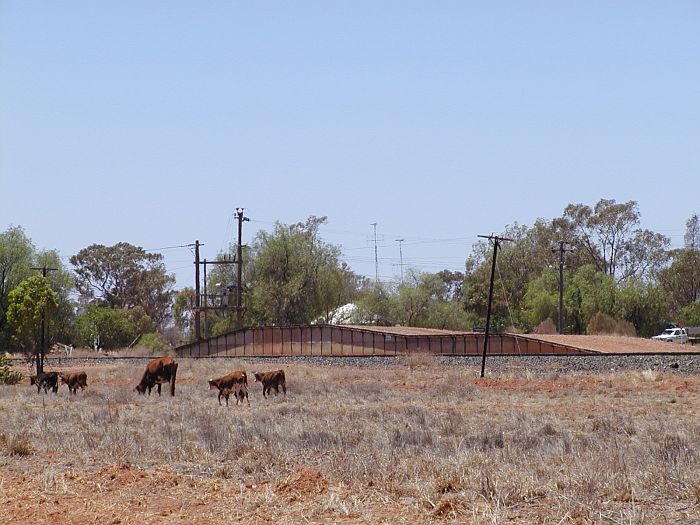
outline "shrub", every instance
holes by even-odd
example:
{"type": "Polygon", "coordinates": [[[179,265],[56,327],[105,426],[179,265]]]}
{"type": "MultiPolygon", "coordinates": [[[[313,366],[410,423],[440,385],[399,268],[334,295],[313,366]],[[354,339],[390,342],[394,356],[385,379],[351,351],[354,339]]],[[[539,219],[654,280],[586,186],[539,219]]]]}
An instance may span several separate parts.
{"type": "Polygon", "coordinates": [[[23,457],[28,456],[32,453],[33,449],[30,441],[28,437],[24,435],[16,435],[10,442],[7,448],[7,453],[10,455],[23,457]]]}
{"type": "Polygon", "coordinates": [[[9,385],[15,384],[19,382],[23,379],[23,375],[19,372],[12,370],[9,361],[5,355],[0,354],[0,384],[4,384],[9,385]]]}
{"type": "Polygon", "coordinates": [[[146,348],[153,351],[157,353],[161,353],[165,351],[171,349],[167,342],[163,337],[163,336],[157,333],[147,333],[142,336],[139,341],[139,346],[146,348]]]}
{"type": "Polygon", "coordinates": [[[550,317],[543,321],[534,327],[533,332],[539,334],[557,334],[558,332],[555,324],[550,317]]]}
{"type": "Polygon", "coordinates": [[[636,336],[636,331],[634,325],[627,321],[621,320],[617,320],[610,316],[601,312],[597,312],[591,319],[586,330],[587,334],[592,335],[614,335],[634,337],[636,336]]]}

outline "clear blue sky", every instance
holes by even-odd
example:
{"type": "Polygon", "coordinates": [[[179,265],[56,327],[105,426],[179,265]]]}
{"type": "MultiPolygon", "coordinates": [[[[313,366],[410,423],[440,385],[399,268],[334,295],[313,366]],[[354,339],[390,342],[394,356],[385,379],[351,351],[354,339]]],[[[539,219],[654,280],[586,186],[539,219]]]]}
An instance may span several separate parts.
{"type": "MultiPolygon", "coordinates": [[[[88,245],[127,242],[151,249],[203,241],[202,257],[212,259],[234,239],[233,209],[242,206],[253,220],[244,226],[246,244],[258,230],[325,214],[330,221],[320,232],[326,241],[342,245],[347,262],[357,273],[374,276],[373,227],[377,223],[381,277],[398,276],[398,238],[404,238],[404,263],[422,271],[460,270],[478,235],[501,232],[506,225],[560,216],[568,203],[594,204],[601,198],[638,201],[644,227],[668,236],[680,247],[687,217],[700,211],[700,3],[696,1],[317,1],[62,1],[0,0],[0,231],[20,224],[39,249],[57,249],[65,260],[88,245]]],[[[161,251],[181,287],[193,284],[192,251],[182,248],[161,251]]]]}

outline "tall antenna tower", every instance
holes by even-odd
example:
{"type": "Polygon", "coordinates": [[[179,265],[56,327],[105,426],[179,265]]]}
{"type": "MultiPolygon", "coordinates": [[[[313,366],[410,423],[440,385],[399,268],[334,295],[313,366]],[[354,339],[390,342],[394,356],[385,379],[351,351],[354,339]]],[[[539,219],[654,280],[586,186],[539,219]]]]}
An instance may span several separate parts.
{"type": "Polygon", "coordinates": [[[402,248],[402,243],[406,240],[403,238],[399,239],[395,239],[399,244],[400,257],[400,261],[399,265],[400,267],[400,271],[401,285],[405,284],[404,283],[403,265],[402,248]]]}
{"type": "Polygon", "coordinates": [[[377,223],[375,222],[370,224],[374,227],[374,243],[375,265],[375,285],[378,284],[378,259],[377,236],[377,223]]]}

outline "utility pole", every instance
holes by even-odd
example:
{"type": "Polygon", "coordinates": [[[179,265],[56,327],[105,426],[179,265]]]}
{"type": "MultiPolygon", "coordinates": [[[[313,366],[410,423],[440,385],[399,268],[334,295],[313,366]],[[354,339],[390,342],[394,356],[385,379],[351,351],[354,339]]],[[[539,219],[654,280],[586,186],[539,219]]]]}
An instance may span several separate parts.
{"type": "Polygon", "coordinates": [[[378,261],[377,238],[377,223],[375,222],[370,224],[374,227],[374,243],[375,265],[375,288],[378,284],[378,261]]]}
{"type": "Polygon", "coordinates": [[[200,283],[200,270],[199,249],[201,245],[198,239],[195,242],[195,262],[194,260],[195,268],[195,340],[200,342],[201,338],[200,316],[201,310],[200,283]]]}
{"type": "Polygon", "coordinates": [[[485,369],[486,355],[489,339],[489,335],[491,310],[495,272],[497,253],[501,241],[514,241],[511,239],[492,235],[488,236],[478,235],[478,237],[488,239],[492,241],[494,245],[492,260],[492,265],[489,290],[486,325],[485,330],[485,335],[482,358],[481,370],[480,377],[483,378],[485,369]]]}
{"type": "Polygon", "coordinates": [[[564,256],[565,252],[573,252],[574,250],[569,248],[565,248],[566,241],[559,241],[559,248],[552,248],[552,252],[559,252],[559,299],[558,322],[558,333],[563,334],[563,293],[564,289],[563,280],[564,256]]]}
{"type": "Polygon", "coordinates": [[[400,259],[400,265],[399,263],[400,268],[401,284],[402,286],[404,283],[403,265],[402,248],[402,243],[406,240],[403,238],[399,239],[395,239],[399,243],[400,259]]]}
{"type": "MultiPolygon", "coordinates": [[[[36,355],[36,369],[37,375],[43,373],[43,367],[46,351],[46,305],[44,305],[41,315],[40,351],[36,355]]],[[[33,267],[30,269],[41,270],[42,277],[46,279],[48,271],[57,271],[59,268],[49,268],[45,266],[41,267],[33,267]]]]}
{"type": "Polygon", "coordinates": [[[239,329],[243,328],[242,290],[242,267],[243,263],[242,250],[242,225],[244,221],[249,221],[250,219],[244,216],[244,208],[236,208],[235,216],[238,221],[238,233],[237,256],[237,283],[236,306],[236,328],[239,329]]]}
{"type": "Polygon", "coordinates": [[[207,260],[205,257],[203,260],[203,273],[204,271],[203,280],[203,287],[204,309],[204,335],[205,339],[209,339],[208,315],[209,299],[207,289],[207,260]]]}

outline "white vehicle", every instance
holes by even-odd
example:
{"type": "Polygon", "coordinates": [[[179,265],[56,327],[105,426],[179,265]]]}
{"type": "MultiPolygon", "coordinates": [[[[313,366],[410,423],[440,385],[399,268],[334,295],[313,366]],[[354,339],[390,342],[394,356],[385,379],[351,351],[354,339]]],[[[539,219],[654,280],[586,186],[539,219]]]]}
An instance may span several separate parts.
{"type": "Polygon", "coordinates": [[[676,343],[685,344],[689,342],[689,337],[685,328],[668,328],[658,335],[652,337],[653,340],[676,343]]]}

